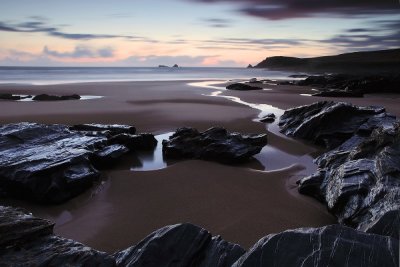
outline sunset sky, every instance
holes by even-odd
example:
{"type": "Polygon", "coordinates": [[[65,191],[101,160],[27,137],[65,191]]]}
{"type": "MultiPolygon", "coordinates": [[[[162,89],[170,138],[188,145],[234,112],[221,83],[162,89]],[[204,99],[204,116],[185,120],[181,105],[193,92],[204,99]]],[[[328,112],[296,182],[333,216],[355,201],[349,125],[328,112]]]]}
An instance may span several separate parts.
{"type": "Polygon", "coordinates": [[[184,0],[1,0],[0,17],[0,65],[7,66],[155,66],[160,64],[171,65],[176,63],[182,66],[245,66],[256,63],[269,56],[279,55],[307,57],[365,50],[375,50],[400,47],[400,1],[376,0],[329,0],[184,0]]]}

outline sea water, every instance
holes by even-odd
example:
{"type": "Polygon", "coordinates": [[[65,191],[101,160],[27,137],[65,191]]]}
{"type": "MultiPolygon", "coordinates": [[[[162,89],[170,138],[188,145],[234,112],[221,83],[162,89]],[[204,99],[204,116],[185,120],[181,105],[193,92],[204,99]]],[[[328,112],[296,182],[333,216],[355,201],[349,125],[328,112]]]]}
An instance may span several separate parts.
{"type": "Polygon", "coordinates": [[[162,81],[185,80],[201,80],[220,79],[224,80],[237,79],[248,79],[252,78],[265,79],[286,79],[294,72],[276,71],[254,68],[222,68],[200,67],[138,67],[0,67],[0,83],[5,84],[32,84],[36,85],[55,84],[69,83],[92,82],[132,81],[162,81]]]}

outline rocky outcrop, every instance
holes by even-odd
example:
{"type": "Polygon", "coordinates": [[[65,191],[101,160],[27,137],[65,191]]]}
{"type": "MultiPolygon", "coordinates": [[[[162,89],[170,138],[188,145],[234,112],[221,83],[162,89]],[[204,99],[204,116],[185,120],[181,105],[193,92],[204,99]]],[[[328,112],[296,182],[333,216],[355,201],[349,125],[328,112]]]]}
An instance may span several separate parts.
{"type": "Polygon", "coordinates": [[[343,90],[325,90],[314,94],[312,94],[312,96],[329,97],[362,97],[365,95],[361,92],[355,92],[343,90]]]}
{"type": "Polygon", "coordinates": [[[10,94],[6,93],[2,94],[0,94],[0,99],[5,100],[20,100],[21,98],[21,96],[17,95],[10,94]]]}
{"type": "Polygon", "coordinates": [[[387,113],[383,107],[358,107],[346,103],[320,102],[308,106],[304,106],[286,111],[281,118],[280,125],[284,133],[290,136],[305,139],[319,145],[323,145],[331,150],[318,157],[315,161],[319,168],[318,172],[299,181],[299,192],[310,195],[326,203],[329,211],[338,218],[339,223],[347,225],[363,231],[399,238],[400,219],[400,123],[394,116],[387,113]]]}
{"type": "Polygon", "coordinates": [[[27,199],[42,203],[61,203],[81,193],[91,186],[100,174],[97,168],[103,168],[112,165],[123,155],[132,150],[139,150],[149,146],[150,140],[154,138],[152,144],[156,143],[154,136],[148,134],[140,135],[129,135],[129,141],[120,139],[117,135],[135,133],[135,127],[123,125],[79,125],[71,127],[63,125],[46,125],[34,123],[15,123],[0,126],[0,191],[5,196],[27,199]]]}
{"type": "Polygon", "coordinates": [[[53,224],[49,221],[37,218],[28,213],[20,209],[0,206],[0,266],[98,266],[115,266],[115,261],[113,257],[103,252],[97,251],[82,244],[53,234],[53,224]]]}
{"type": "Polygon", "coordinates": [[[45,94],[41,94],[33,97],[32,100],[37,101],[53,101],[70,100],[78,100],[82,97],[76,94],[70,95],[58,96],[45,94]]]}
{"type": "Polygon", "coordinates": [[[212,237],[210,233],[206,230],[194,225],[186,223],[182,224],[167,226],[155,231],[135,246],[114,254],[117,262],[118,266],[152,267],[165,266],[222,266],[230,266],[246,251],[238,245],[227,242],[218,237],[212,237]]]}
{"type": "Polygon", "coordinates": [[[202,132],[200,132],[193,128],[185,128],[178,128],[175,133],[167,140],[163,140],[163,152],[165,157],[172,159],[178,158],[201,159],[214,161],[231,164],[247,161],[252,156],[260,152],[263,146],[267,145],[267,138],[265,134],[256,134],[242,135],[238,133],[229,133],[225,128],[214,127],[202,132]]]}
{"type": "Polygon", "coordinates": [[[231,267],[247,267],[280,266],[290,267],[307,266],[311,267],[320,266],[372,266],[377,267],[386,266],[390,266],[394,267],[398,266],[398,240],[393,238],[360,232],[344,226],[335,225],[318,228],[305,228],[293,230],[289,230],[278,234],[272,234],[265,237],[259,241],[231,267]]]}
{"type": "Polygon", "coordinates": [[[234,83],[227,86],[226,85],[226,89],[231,90],[241,91],[258,90],[262,90],[262,88],[242,83],[234,83]]]}
{"type": "Polygon", "coordinates": [[[339,97],[337,96],[352,97],[362,97],[363,94],[374,93],[400,93],[400,74],[364,75],[334,74],[324,75],[311,76],[297,83],[299,86],[313,86],[319,88],[321,92],[314,95],[316,96],[339,97]]]}
{"type": "Polygon", "coordinates": [[[389,237],[365,233],[343,226],[335,225],[318,228],[302,228],[269,235],[263,238],[246,252],[243,248],[236,244],[230,243],[217,236],[213,237],[207,230],[188,223],[167,226],[155,231],[134,246],[110,255],[85,246],[79,243],[53,234],[53,224],[46,220],[36,218],[20,209],[0,206],[0,266],[105,266],[156,267],[161,266],[234,267],[283,266],[378,266],[397,266],[399,254],[399,240],[389,237]]]}
{"type": "Polygon", "coordinates": [[[258,120],[261,122],[268,123],[272,123],[274,122],[276,118],[275,114],[271,113],[268,114],[264,116],[260,119],[258,120]]]}

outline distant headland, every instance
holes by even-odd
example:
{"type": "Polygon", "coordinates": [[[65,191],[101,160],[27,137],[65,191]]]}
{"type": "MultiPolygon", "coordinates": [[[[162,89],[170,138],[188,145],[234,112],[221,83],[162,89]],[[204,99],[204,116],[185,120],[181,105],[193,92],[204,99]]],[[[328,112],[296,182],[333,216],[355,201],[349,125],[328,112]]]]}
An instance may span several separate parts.
{"type": "Polygon", "coordinates": [[[393,72],[400,70],[400,49],[391,49],[389,50],[372,51],[348,53],[330,56],[325,56],[309,58],[303,58],[280,56],[269,57],[254,66],[254,68],[283,69],[301,71],[341,71],[364,72],[368,71],[393,72]]]}

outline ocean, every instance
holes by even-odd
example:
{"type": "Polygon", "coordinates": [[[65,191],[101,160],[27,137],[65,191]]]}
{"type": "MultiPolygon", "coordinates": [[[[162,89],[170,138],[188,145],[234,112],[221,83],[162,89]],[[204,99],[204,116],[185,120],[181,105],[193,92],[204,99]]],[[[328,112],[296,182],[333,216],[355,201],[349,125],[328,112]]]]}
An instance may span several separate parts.
{"type": "Polygon", "coordinates": [[[76,67],[0,67],[0,84],[32,84],[36,85],[55,84],[69,83],[92,82],[131,81],[160,81],[183,80],[197,80],[220,79],[224,80],[235,79],[248,79],[252,78],[265,79],[285,79],[294,72],[272,71],[263,69],[233,68],[217,68],[195,67],[181,67],[177,68],[167,67],[76,67]]]}

